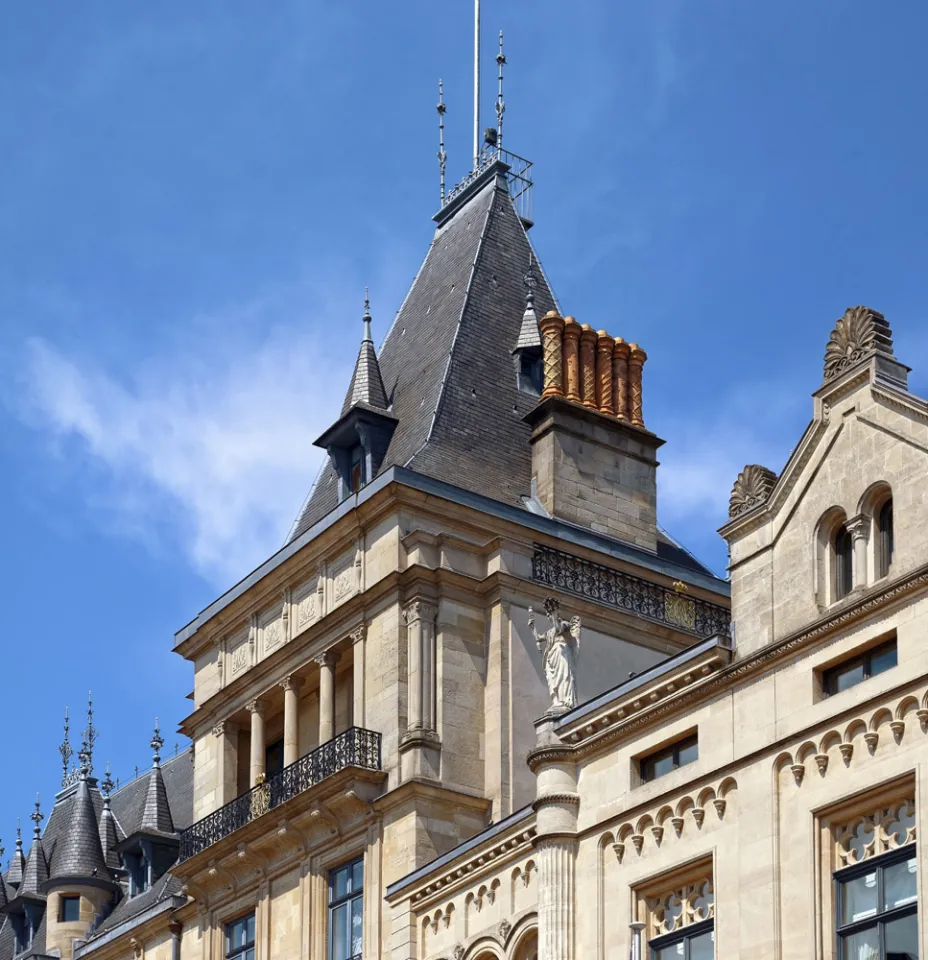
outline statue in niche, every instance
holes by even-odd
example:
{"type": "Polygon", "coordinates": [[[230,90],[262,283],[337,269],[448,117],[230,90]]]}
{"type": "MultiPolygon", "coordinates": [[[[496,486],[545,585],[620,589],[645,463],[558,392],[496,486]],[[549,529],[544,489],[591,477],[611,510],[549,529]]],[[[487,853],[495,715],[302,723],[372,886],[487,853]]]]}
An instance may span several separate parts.
{"type": "Polygon", "coordinates": [[[559,601],[551,596],[545,600],[545,613],[551,625],[542,635],[536,630],[534,612],[530,607],[528,613],[528,623],[543,658],[545,675],[552,704],[551,713],[564,713],[577,705],[576,670],[581,628],[580,616],[574,616],[568,622],[559,616],[559,601]]]}

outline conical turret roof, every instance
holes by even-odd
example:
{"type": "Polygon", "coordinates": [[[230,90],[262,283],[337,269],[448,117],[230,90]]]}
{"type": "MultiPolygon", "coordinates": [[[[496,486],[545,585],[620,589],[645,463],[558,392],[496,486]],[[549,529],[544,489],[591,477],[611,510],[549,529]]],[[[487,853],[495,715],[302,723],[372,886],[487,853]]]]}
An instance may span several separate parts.
{"type": "Polygon", "coordinates": [[[33,841],[23,869],[23,878],[17,892],[19,896],[28,895],[39,895],[44,892],[42,886],[48,878],[48,863],[43,846],[40,829],[41,820],[44,818],[39,809],[39,802],[37,798],[35,811],[31,816],[35,824],[33,841]]]}
{"type": "Polygon", "coordinates": [[[57,842],[54,860],[54,868],[49,881],[87,879],[110,880],[110,874],[104,857],[97,820],[87,780],[87,771],[85,766],[81,771],[76,791],[71,801],[70,814],[64,833],[57,842]]]}
{"type": "Polygon", "coordinates": [[[342,416],[354,406],[361,404],[387,410],[388,401],[373,340],[371,334],[371,319],[369,299],[365,297],[365,312],[363,317],[364,331],[360,348],[349,387],[341,410],[342,416]]]}
{"type": "Polygon", "coordinates": [[[149,777],[147,793],[138,833],[174,834],[175,830],[162,772],[160,766],[160,749],[163,745],[163,740],[157,727],[151,744],[154,751],[153,764],[149,777]]]}
{"type": "Polygon", "coordinates": [[[9,885],[15,888],[21,883],[26,862],[24,853],[20,827],[17,823],[17,837],[14,852],[12,856],[11,863],[6,875],[6,880],[9,885]]]}

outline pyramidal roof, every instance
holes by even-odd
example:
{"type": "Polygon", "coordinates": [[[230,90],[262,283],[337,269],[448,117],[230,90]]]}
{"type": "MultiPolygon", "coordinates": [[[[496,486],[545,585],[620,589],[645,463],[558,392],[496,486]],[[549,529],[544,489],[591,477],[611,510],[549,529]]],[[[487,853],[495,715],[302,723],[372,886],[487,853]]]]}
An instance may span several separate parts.
{"type": "MultiPolygon", "coordinates": [[[[531,477],[530,427],[522,420],[538,399],[518,390],[512,355],[520,335],[526,303],[525,275],[534,256],[529,238],[510,197],[503,164],[493,164],[437,216],[438,225],[425,258],[381,348],[378,365],[385,400],[398,420],[379,472],[398,465],[492,498],[523,506],[521,497],[530,493],[531,477]]],[[[291,538],[301,534],[338,505],[338,480],[332,465],[326,462],[291,533],[291,538]]],[[[555,307],[554,296],[538,266],[533,308],[541,315],[555,307]]],[[[375,359],[372,341],[363,343],[343,412],[351,405],[362,360],[375,359]]]]}
{"type": "Polygon", "coordinates": [[[165,784],[160,765],[160,759],[156,753],[154,764],[149,776],[147,792],[139,829],[140,833],[173,834],[175,830],[165,784]]]}
{"type": "Polygon", "coordinates": [[[26,894],[37,895],[43,892],[41,886],[48,878],[48,864],[41,838],[37,832],[32,844],[23,869],[22,881],[16,893],[20,896],[26,894]]]}
{"type": "Polygon", "coordinates": [[[25,858],[21,835],[21,829],[17,825],[17,837],[14,851],[8,871],[6,875],[6,880],[8,884],[15,887],[21,883],[25,866],[25,858]]]}
{"type": "Polygon", "coordinates": [[[359,404],[363,404],[387,410],[388,402],[379,364],[371,333],[371,319],[369,301],[366,296],[365,303],[365,312],[363,317],[364,333],[349,387],[341,411],[342,415],[346,414],[351,408],[359,404]]]}

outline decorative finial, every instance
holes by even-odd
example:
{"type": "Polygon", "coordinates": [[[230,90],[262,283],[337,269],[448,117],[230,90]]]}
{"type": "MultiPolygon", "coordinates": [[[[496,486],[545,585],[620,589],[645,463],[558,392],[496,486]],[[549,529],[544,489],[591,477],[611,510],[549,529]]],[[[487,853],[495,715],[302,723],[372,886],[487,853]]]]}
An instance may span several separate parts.
{"type": "Polygon", "coordinates": [[[0,861],[2,861],[2,859],[5,854],[5,848],[2,842],[2,840],[0,840],[0,861]]]}
{"type": "Polygon", "coordinates": [[[111,776],[110,766],[110,762],[107,760],[105,776],[100,785],[105,800],[109,802],[109,797],[115,786],[111,776]]]}
{"type": "Polygon", "coordinates": [[[503,115],[505,111],[505,104],[503,96],[503,66],[507,62],[503,50],[503,30],[499,31],[499,50],[496,59],[498,66],[498,93],[496,105],[497,125],[497,149],[502,151],[503,129],[503,115]]]}
{"type": "Polygon", "coordinates": [[[17,817],[16,842],[16,848],[21,850],[22,846],[21,829],[21,822],[19,817],[17,817]]]}
{"type": "Polygon", "coordinates": [[[66,705],[64,719],[64,737],[59,749],[62,761],[62,786],[67,786],[69,765],[73,754],[73,749],[70,744],[69,739],[69,712],[66,705]]]}
{"type": "Polygon", "coordinates": [[[365,290],[364,313],[363,317],[364,331],[362,342],[372,342],[371,325],[372,320],[370,310],[369,289],[366,285],[365,290]]]}
{"type": "Polygon", "coordinates": [[[444,139],[444,116],[447,108],[443,100],[443,82],[440,78],[439,83],[439,101],[436,109],[439,116],[439,150],[437,155],[440,169],[440,194],[442,206],[445,201],[445,180],[447,157],[445,150],[444,139]]]}
{"type": "Polygon", "coordinates": [[[534,295],[537,284],[537,279],[534,268],[534,257],[530,251],[528,269],[523,278],[523,281],[526,287],[526,309],[534,310],[534,295]]]}
{"type": "Polygon", "coordinates": [[[34,823],[34,836],[36,840],[40,837],[41,823],[44,819],[44,816],[41,812],[39,795],[37,792],[34,811],[30,814],[30,818],[34,823]]]}
{"type": "Polygon", "coordinates": [[[93,764],[92,760],[93,750],[97,736],[97,731],[93,724],[93,714],[92,691],[88,691],[88,715],[87,726],[83,732],[82,744],[82,748],[79,754],[79,762],[81,770],[86,772],[87,776],[91,775],[93,768],[93,764]]]}
{"type": "Polygon", "coordinates": [[[150,744],[154,752],[153,761],[153,765],[157,767],[160,763],[160,750],[164,744],[164,740],[160,734],[159,721],[157,717],[155,719],[155,729],[150,744]]]}

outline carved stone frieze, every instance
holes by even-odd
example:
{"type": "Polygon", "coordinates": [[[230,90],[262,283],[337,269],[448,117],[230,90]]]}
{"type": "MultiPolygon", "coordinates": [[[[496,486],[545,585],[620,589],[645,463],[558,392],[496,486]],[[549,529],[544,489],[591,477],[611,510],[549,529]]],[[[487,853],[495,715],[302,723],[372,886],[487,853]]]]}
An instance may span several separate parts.
{"type": "Polygon", "coordinates": [[[729,517],[734,518],[764,503],[768,500],[777,480],[776,474],[767,468],[757,464],[748,464],[739,474],[733,486],[729,502],[729,517]]]}
{"type": "Polygon", "coordinates": [[[848,307],[829,336],[824,358],[824,382],[832,380],[851,367],[877,353],[889,357],[893,356],[892,336],[890,327],[882,314],[865,306],[848,307]]]}

